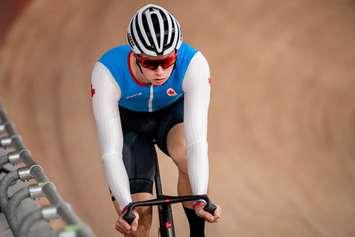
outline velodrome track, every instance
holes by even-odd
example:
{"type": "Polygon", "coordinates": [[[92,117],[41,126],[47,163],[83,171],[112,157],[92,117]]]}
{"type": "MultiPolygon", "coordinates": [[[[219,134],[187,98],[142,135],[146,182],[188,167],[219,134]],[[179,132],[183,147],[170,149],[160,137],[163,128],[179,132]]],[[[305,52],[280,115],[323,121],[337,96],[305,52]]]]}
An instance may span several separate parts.
{"type": "MultiPolygon", "coordinates": [[[[176,1],[155,1],[172,11],[180,21],[186,41],[199,48],[207,57],[211,66],[213,88],[209,122],[210,196],[224,208],[224,214],[219,224],[207,225],[209,236],[241,236],[246,237],[267,236],[310,237],[355,236],[355,200],[355,69],[355,1],[287,1],[191,1],[176,1]]],[[[124,35],[128,21],[136,9],[146,3],[142,1],[93,0],[89,1],[50,1],[34,0],[12,24],[0,47],[0,99],[36,161],[41,164],[64,198],[69,201],[82,219],[90,225],[98,236],[119,236],[113,229],[115,215],[107,190],[101,165],[89,94],[91,69],[96,60],[105,49],[125,42],[124,35]]],[[[162,156],[161,165],[165,191],[174,195],[176,184],[176,173],[168,158],[162,156]]],[[[180,207],[175,207],[175,219],[178,236],[187,236],[187,225],[180,207]]],[[[157,236],[154,228],[151,236],[157,236]]]]}

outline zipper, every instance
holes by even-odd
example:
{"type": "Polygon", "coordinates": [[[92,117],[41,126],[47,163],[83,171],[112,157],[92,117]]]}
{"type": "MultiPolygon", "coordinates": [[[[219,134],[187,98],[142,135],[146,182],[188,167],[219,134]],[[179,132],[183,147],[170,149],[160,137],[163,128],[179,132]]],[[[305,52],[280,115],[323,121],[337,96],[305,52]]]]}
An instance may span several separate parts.
{"type": "Polygon", "coordinates": [[[153,85],[151,85],[150,88],[150,94],[148,104],[148,108],[149,112],[152,112],[153,110],[153,106],[152,101],[153,103],[154,94],[153,85]]]}

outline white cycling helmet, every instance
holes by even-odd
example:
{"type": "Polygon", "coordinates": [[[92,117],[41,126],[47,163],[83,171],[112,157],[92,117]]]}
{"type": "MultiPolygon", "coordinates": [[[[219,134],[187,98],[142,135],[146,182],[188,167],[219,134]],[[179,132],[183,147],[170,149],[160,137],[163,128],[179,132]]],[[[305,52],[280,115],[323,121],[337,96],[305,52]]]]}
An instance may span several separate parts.
{"type": "Polygon", "coordinates": [[[179,23],[172,14],[162,7],[152,4],[148,4],[137,11],[129,23],[127,35],[127,40],[131,48],[135,54],[145,54],[151,56],[166,55],[179,48],[182,42],[182,35],[179,23]]]}

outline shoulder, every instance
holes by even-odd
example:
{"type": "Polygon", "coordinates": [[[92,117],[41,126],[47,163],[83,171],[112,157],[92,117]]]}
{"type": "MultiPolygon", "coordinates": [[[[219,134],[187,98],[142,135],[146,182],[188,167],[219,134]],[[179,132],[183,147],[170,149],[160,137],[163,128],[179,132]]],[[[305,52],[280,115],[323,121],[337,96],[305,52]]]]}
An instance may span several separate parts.
{"type": "Polygon", "coordinates": [[[110,71],[109,71],[105,65],[100,62],[96,62],[93,68],[92,73],[92,77],[97,78],[103,77],[104,76],[111,75],[110,71]]]}
{"type": "Polygon", "coordinates": [[[178,51],[178,59],[179,61],[179,56],[181,61],[188,62],[188,65],[199,63],[203,63],[208,65],[206,57],[203,54],[203,53],[196,48],[185,42],[184,41],[178,51]]]}
{"type": "Polygon", "coordinates": [[[187,69],[184,79],[183,84],[183,88],[185,92],[197,88],[203,89],[204,88],[209,88],[210,72],[209,66],[207,61],[203,54],[199,51],[193,56],[193,57],[187,69]]]}
{"type": "Polygon", "coordinates": [[[103,81],[104,80],[115,81],[113,76],[109,70],[105,65],[100,62],[96,62],[92,71],[91,80],[93,82],[103,81]]]}
{"type": "Polygon", "coordinates": [[[120,94],[120,88],[110,71],[108,70],[106,66],[99,62],[97,62],[94,66],[93,71],[92,69],[91,81],[92,87],[93,85],[95,89],[99,89],[108,90],[108,88],[113,88],[113,90],[117,90],[120,94]]]}
{"type": "Polygon", "coordinates": [[[178,55],[184,57],[192,57],[198,50],[189,44],[185,42],[183,42],[178,50],[178,55]]]}
{"type": "Polygon", "coordinates": [[[194,55],[191,62],[193,62],[199,64],[203,64],[208,66],[208,62],[206,58],[202,52],[201,51],[197,51],[194,55]]]}
{"type": "Polygon", "coordinates": [[[188,67],[188,71],[192,71],[190,70],[197,71],[205,71],[209,73],[209,66],[208,62],[206,58],[202,53],[203,52],[197,51],[192,58],[190,62],[188,67]]]}
{"type": "Polygon", "coordinates": [[[197,52],[198,52],[196,48],[192,47],[192,46],[185,42],[183,42],[177,52],[178,55],[176,65],[176,71],[177,73],[181,78],[182,79],[192,59],[197,52]]]}
{"type": "Polygon", "coordinates": [[[131,51],[130,47],[127,45],[123,45],[116,47],[112,48],[107,51],[99,58],[98,62],[104,65],[111,73],[116,80],[121,80],[118,78],[123,78],[126,73],[127,75],[128,67],[128,57],[131,51]]]}

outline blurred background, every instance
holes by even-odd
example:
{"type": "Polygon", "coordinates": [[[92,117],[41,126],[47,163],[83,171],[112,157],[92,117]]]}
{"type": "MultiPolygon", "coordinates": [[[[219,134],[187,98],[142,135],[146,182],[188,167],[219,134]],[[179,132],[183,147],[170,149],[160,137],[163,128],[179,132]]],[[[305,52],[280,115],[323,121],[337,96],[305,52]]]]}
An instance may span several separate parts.
{"type": "MultiPolygon", "coordinates": [[[[210,197],[223,208],[223,217],[218,224],[207,224],[207,236],[274,236],[355,236],[355,66],[355,0],[349,0],[242,1],[226,0],[196,1],[181,0],[177,1],[153,1],[171,11],[181,23],[185,41],[202,51],[209,61],[212,77],[212,96],[209,118],[210,197]]],[[[90,87],[91,71],[98,57],[109,48],[125,43],[126,26],[136,10],[149,2],[122,0],[55,1],[33,0],[1,0],[0,8],[0,100],[36,161],[43,166],[46,173],[55,184],[63,197],[70,203],[81,218],[92,227],[97,236],[120,236],[114,229],[115,213],[110,200],[101,164],[95,124],[91,110],[90,87]]],[[[176,194],[176,170],[170,159],[161,155],[161,169],[165,193],[176,194]]],[[[181,207],[177,205],[174,209],[177,236],[188,236],[188,226],[181,207]]],[[[155,218],[151,236],[157,236],[157,222],[155,218]]]]}

